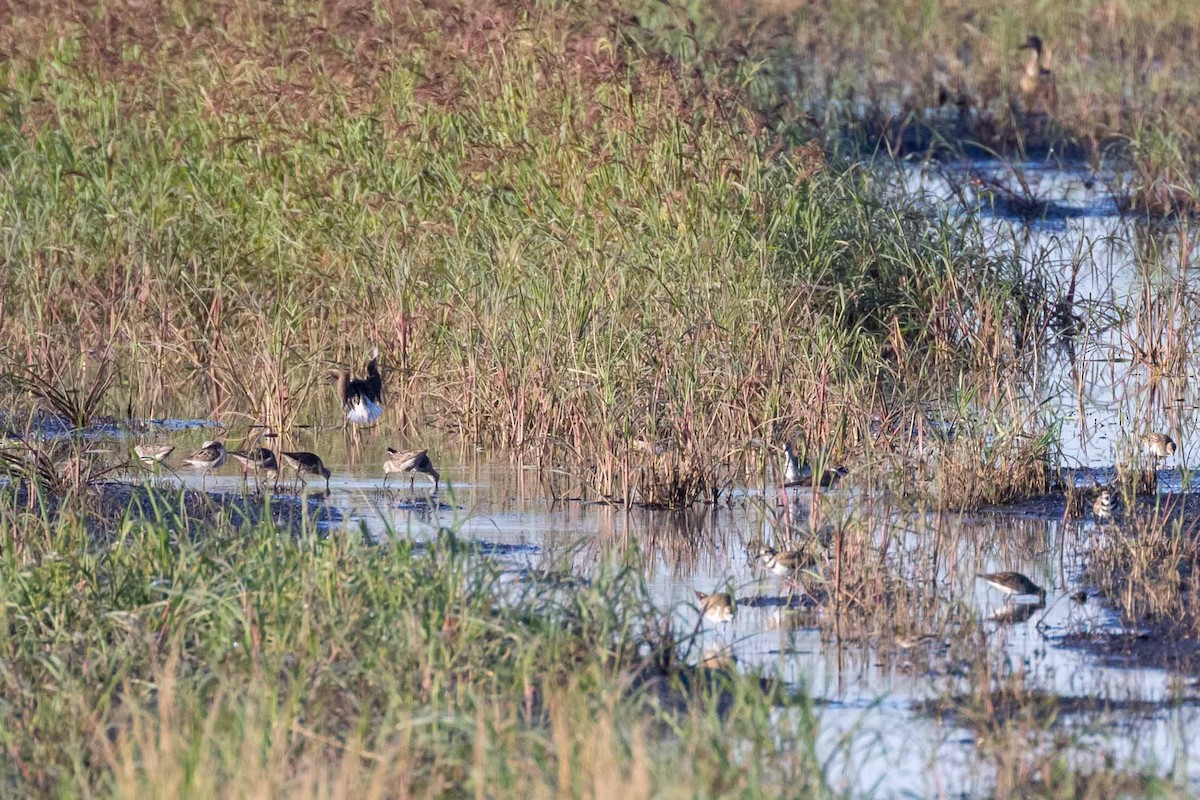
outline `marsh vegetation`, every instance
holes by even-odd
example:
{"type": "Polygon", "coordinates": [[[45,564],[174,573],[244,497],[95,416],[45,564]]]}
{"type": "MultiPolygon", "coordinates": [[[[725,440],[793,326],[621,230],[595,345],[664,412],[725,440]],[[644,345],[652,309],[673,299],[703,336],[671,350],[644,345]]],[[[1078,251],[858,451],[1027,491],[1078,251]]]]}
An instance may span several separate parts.
{"type": "Polygon", "coordinates": [[[0,367],[5,438],[0,445],[0,787],[17,795],[201,797],[796,797],[940,792],[1057,797],[1189,794],[1200,776],[1163,730],[1196,731],[1194,671],[1196,530],[1189,475],[1198,317],[1190,223],[1196,206],[1193,73],[1200,11],[1128,0],[1046,8],[1036,3],[649,2],[86,3],[12,8],[0,34],[0,367]],[[212,439],[242,449],[319,455],[311,488],[291,473],[279,486],[233,468],[199,479],[178,458],[212,439]],[[1021,571],[1047,592],[1036,601],[993,597],[974,574],[1021,571]],[[427,481],[384,487],[385,460],[429,449],[427,481]],[[357,412],[350,396],[374,347],[383,379],[357,412]],[[1171,433],[1180,449],[1148,456],[1143,434],[1171,433]],[[729,597],[725,612],[702,616],[695,594],[729,597]],[[179,451],[157,462],[132,448],[170,444],[179,451]],[[1093,501],[1106,486],[1117,510],[1096,516],[1093,501]],[[762,563],[759,546],[794,555],[762,563]]]}

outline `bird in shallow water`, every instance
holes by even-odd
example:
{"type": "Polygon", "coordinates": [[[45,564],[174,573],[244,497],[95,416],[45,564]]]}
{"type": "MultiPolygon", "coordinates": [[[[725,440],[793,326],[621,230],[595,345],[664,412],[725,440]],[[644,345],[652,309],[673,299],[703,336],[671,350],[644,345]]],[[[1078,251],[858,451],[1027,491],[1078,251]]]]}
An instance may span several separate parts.
{"type": "Polygon", "coordinates": [[[1111,520],[1118,511],[1120,502],[1118,498],[1111,489],[1105,488],[1099,492],[1092,506],[1093,514],[1096,520],[1101,521],[1106,521],[1111,520]]]}
{"type": "Polygon", "coordinates": [[[695,595],[700,605],[703,616],[716,623],[726,622],[732,619],[734,612],[734,601],[731,594],[722,592],[709,594],[695,591],[695,595]]]}
{"type": "Polygon", "coordinates": [[[813,559],[805,552],[797,550],[780,551],[768,545],[761,545],[758,549],[758,560],[768,569],[778,575],[793,575],[802,569],[813,564],[813,559]]]}
{"type": "Polygon", "coordinates": [[[1166,458],[1174,455],[1177,449],[1176,444],[1170,436],[1162,433],[1152,432],[1141,437],[1141,441],[1145,449],[1151,453],[1156,459],[1166,458]]]}
{"type": "Polygon", "coordinates": [[[258,475],[263,474],[272,481],[277,481],[279,472],[278,462],[273,451],[266,448],[259,447],[246,451],[232,451],[228,454],[241,464],[243,472],[243,482],[247,480],[249,472],[253,471],[258,483],[258,475]]]}
{"type": "Polygon", "coordinates": [[[1038,596],[1040,601],[1045,601],[1046,591],[1037,585],[1022,573],[1008,571],[1010,572],[986,573],[979,573],[975,576],[1009,596],[1038,596]]]}
{"type": "Polygon", "coordinates": [[[223,443],[216,440],[208,440],[199,449],[185,458],[185,463],[201,470],[203,488],[207,475],[222,466],[227,461],[227,452],[223,443]]]}
{"type": "Polygon", "coordinates": [[[310,452],[281,452],[280,456],[285,464],[293,468],[303,482],[305,474],[324,478],[326,485],[326,494],[330,492],[329,483],[332,474],[324,465],[319,456],[310,452]]]}
{"type": "Polygon", "coordinates": [[[172,445],[163,445],[139,444],[134,447],[134,453],[143,464],[150,465],[162,463],[176,448],[172,445]]]}
{"type": "Polygon", "coordinates": [[[382,380],[378,365],[378,349],[373,346],[366,367],[366,378],[354,378],[348,370],[337,370],[332,373],[347,422],[357,426],[370,425],[379,420],[383,415],[382,396],[382,380]]]}
{"type": "Polygon", "coordinates": [[[785,466],[784,475],[785,483],[789,485],[794,485],[800,482],[802,475],[802,470],[798,456],[794,451],[791,443],[789,442],[783,446],[783,451],[785,455],[785,466]]]}
{"type": "Polygon", "coordinates": [[[434,468],[426,450],[401,452],[387,447],[388,457],[383,466],[385,475],[384,482],[385,488],[389,476],[393,473],[410,473],[410,490],[415,482],[415,474],[420,473],[430,476],[435,482],[434,491],[437,491],[440,481],[439,472],[434,468]]]}
{"type": "Polygon", "coordinates": [[[802,463],[789,442],[782,447],[785,455],[784,482],[785,487],[812,486],[815,480],[816,484],[822,487],[831,487],[849,472],[844,467],[826,468],[822,470],[819,478],[815,478],[811,465],[806,460],[802,463]]]}

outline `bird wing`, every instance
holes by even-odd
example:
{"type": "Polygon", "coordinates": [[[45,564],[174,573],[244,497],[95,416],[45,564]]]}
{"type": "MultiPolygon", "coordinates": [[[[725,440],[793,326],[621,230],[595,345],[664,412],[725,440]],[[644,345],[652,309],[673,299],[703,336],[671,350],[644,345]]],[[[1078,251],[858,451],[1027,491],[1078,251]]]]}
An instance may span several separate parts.
{"type": "Polygon", "coordinates": [[[207,461],[216,459],[220,451],[220,444],[213,444],[199,449],[189,456],[187,460],[202,460],[207,461]]]}
{"type": "Polygon", "coordinates": [[[366,366],[367,378],[363,381],[365,394],[368,399],[376,403],[381,402],[382,390],[382,378],[378,366],[378,352],[374,349],[373,356],[366,366]]]}
{"type": "Polygon", "coordinates": [[[423,464],[427,459],[427,450],[421,450],[419,451],[410,451],[399,453],[394,453],[392,457],[392,462],[398,466],[398,471],[405,471],[417,468],[423,464]]]}

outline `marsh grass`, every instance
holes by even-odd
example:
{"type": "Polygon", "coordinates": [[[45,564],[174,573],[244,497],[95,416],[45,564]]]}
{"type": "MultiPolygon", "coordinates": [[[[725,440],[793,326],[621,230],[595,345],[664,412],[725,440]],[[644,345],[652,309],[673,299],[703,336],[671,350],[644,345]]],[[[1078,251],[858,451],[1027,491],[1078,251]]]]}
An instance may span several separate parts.
{"type": "Polygon", "coordinates": [[[159,520],[126,520],[101,544],[78,516],[43,519],[42,536],[30,536],[9,513],[0,518],[4,554],[0,618],[7,644],[3,670],[5,757],[0,776],[6,793],[182,797],[217,797],[247,790],[253,796],[590,796],[623,788],[641,797],[745,792],[753,796],[823,795],[819,766],[812,755],[811,720],[804,700],[765,686],[754,675],[692,668],[683,658],[687,643],[648,602],[636,572],[602,566],[591,585],[559,587],[505,581],[499,568],[445,532],[425,549],[399,538],[384,547],[366,544],[351,533],[325,539],[312,529],[189,527],[167,497],[159,520]],[[671,792],[656,790],[671,773],[671,792]]]}
{"type": "Polygon", "coordinates": [[[1196,569],[1200,554],[1200,546],[1193,508],[1183,500],[1177,498],[1130,516],[1120,532],[1101,541],[1092,554],[1086,577],[1130,625],[1148,625],[1167,652],[1173,643],[1194,636],[1200,622],[1194,599],[1196,569]]]}
{"type": "Polygon", "coordinates": [[[331,364],[357,364],[372,342],[382,350],[391,423],[410,433],[430,429],[568,472],[586,498],[679,507],[726,492],[734,475],[763,471],[763,450],[750,444],[803,433],[811,447],[840,462],[881,408],[895,409],[985,368],[989,377],[1017,369],[1035,348],[1057,294],[1047,271],[988,252],[977,228],[927,218],[870,176],[824,157],[814,144],[780,147],[746,86],[731,79],[723,43],[699,37],[690,55],[672,54],[672,33],[649,24],[633,29],[618,6],[604,3],[403,6],[388,13],[359,15],[299,4],[285,11],[249,0],[212,10],[108,9],[98,15],[70,14],[71,3],[15,19],[7,34],[0,213],[6,222],[3,331],[14,359],[44,366],[102,347],[116,365],[115,404],[140,418],[169,407],[173,414],[241,415],[278,428],[338,421],[335,399],[318,377],[331,364]],[[659,467],[625,457],[635,440],[666,441],[680,457],[659,467]],[[304,47],[266,43],[306,41],[313,24],[325,31],[304,47]]]}

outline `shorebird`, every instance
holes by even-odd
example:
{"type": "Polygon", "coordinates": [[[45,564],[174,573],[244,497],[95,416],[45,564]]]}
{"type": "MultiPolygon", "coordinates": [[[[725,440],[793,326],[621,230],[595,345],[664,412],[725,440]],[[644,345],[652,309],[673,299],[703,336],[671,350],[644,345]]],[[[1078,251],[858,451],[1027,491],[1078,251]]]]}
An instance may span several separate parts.
{"type": "Polygon", "coordinates": [[[784,445],[783,450],[785,457],[785,467],[784,474],[785,484],[792,485],[798,484],[802,477],[802,468],[798,457],[794,451],[791,443],[789,442],[784,445]]]}
{"type": "Polygon", "coordinates": [[[703,616],[716,623],[726,622],[732,619],[734,612],[734,600],[731,594],[722,592],[709,594],[695,591],[695,595],[700,605],[703,616]]]}
{"type": "Polygon", "coordinates": [[[1034,595],[1038,596],[1039,600],[1044,602],[1046,594],[1045,590],[1037,585],[1022,573],[1014,572],[1001,572],[997,573],[978,573],[976,577],[983,580],[993,587],[1010,596],[1019,596],[1034,595]]]}
{"type": "Polygon", "coordinates": [[[1092,509],[1095,519],[1099,521],[1106,521],[1112,519],[1114,515],[1119,509],[1119,498],[1115,495],[1111,489],[1106,488],[1100,491],[1092,505],[1092,509]]]}
{"type": "Polygon", "coordinates": [[[227,452],[225,446],[220,441],[210,440],[204,443],[202,447],[184,459],[185,463],[201,470],[203,488],[207,475],[222,466],[227,461],[227,452]]]}
{"type": "Polygon", "coordinates": [[[388,457],[383,466],[385,475],[384,482],[385,488],[389,476],[393,473],[410,473],[410,489],[414,487],[416,473],[422,473],[431,477],[435,482],[434,491],[437,491],[440,481],[440,476],[427,454],[427,450],[401,452],[389,447],[387,447],[388,457]]]}
{"type": "MultiPolygon", "coordinates": [[[[814,475],[811,465],[806,461],[802,463],[794,451],[790,443],[786,443],[783,448],[785,456],[784,483],[785,487],[812,486],[814,482],[814,475]]],[[[849,472],[844,467],[824,468],[817,480],[817,485],[824,487],[831,487],[849,472]]]]}
{"type": "Polygon", "coordinates": [[[270,479],[277,482],[279,471],[278,462],[273,451],[266,448],[259,447],[248,451],[232,451],[228,454],[241,463],[243,474],[243,481],[246,482],[249,472],[254,471],[257,483],[260,472],[270,479]]]}
{"type": "Polygon", "coordinates": [[[143,464],[151,465],[162,463],[176,448],[172,445],[161,445],[139,444],[134,447],[134,453],[143,464]]]}
{"type": "Polygon", "coordinates": [[[1142,436],[1141,441],[1144,447],[1157,459],[1169,457],[1174,455],[1177,449],[1176,444],[1170,436],[1162,433],[1152,432],[1142,436]]]}
{"type": "Polygon", "coordinates": [[[761,545],[758,550],[758,560],[766,567],[778,575],[794,575],[805,567],[812,565],[812,560],[807,553],[798,550],[780,551],[770,546],[761,545]]]}
{"type": "Polygon", "coordinates": [[[280,455],[285,463],[296,470],[298,476],[303,480],[303,476],[307,474],[324,478],[326,485],[326,493],[329,492],[330,471],[324,466],[319,456],[309,452],[281,452],[280,455]]]}
{"type": "Polygon", "coordinates": [[[378,349],[373,346],[366,367],[366,378],[354,378],[348,370],[337,370],[332,373],[335,378],[338,396],[342,403],[346,419],[349,423],[360,426],[372,424],[379,420],[383,413],[382,400],[382,380],[378,365],[378,349]]]}
{"type": "Polygon", "coordinates": [[[1053,73],[1050,68],[1051,60],[1050,50],[1037,35],[1031,35],[1019,49],[1030,51],[1026,58],[1022,74],[1018,82],[1019,87],[1025,99],[1026,110],[1030,112],[1035,111],[1050,114],[1055,112],[1057,105],[1057,93],[1053,73]]]}

